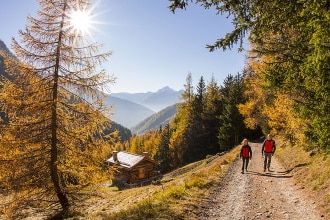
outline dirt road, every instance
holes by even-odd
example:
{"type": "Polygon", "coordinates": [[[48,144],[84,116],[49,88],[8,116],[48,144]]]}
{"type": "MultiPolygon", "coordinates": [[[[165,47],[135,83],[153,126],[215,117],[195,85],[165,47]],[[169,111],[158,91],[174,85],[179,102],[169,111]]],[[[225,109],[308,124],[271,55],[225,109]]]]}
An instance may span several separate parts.
{"type": "Polygon", "coordinates": [[[242,161],[238,159],[227,174],[222,182],[212,193],[209,197],[204,200],[194,213],[197,215],[192,218],[197,219],[237,220],[256,219],[316,219],[324,219],[316,210],[316,206],[313,201],[309,201],[300,188],[295,183],[289,171],[286,171],[273,156],[270,171],[263,172],[263,159],[261,155],[261,144],[256,144],[250,143],[253,153],[253,157],[249,165],[248,172],[241,174],[242,161]]]}

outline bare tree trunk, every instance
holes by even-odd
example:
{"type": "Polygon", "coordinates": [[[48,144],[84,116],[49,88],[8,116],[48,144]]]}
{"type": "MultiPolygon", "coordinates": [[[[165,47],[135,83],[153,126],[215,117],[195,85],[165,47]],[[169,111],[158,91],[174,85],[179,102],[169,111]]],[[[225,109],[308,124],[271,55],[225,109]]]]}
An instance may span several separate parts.
{"type": "MultiPolygon", "coordinates": [[[[68,213],[70,206],[69,201],[67,197],[65,192],[63,191],[61,186],[60,183],[58,172],[58,162],[57,164],[58,158],[58,150],[57,146],[58,142],[57,137],[57,128],[58,130],[57,121],[58,116],[57,113],[58,91],[59,66],[60,53],[61,49],[61,43],[63,32],[62,27],[63,29],[64,19],[64,13],[63,13],[60,33],[59,34],[56,61],[54,73],[53,92],[52,116],[52,123],[51,127],[52,131],[51,146],[51,155],[50,168],[52,181],[54,185],[55,191],[61,205],[64,213],[68,213]]],[[[66,3],[64,7],[64,12],[65,12],[66,7],[66,3]]]]}

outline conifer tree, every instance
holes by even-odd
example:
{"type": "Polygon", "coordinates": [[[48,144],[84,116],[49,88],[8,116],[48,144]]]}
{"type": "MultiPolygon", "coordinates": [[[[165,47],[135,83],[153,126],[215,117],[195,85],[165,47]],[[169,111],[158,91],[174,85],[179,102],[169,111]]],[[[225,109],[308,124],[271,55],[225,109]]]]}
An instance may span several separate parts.
{"type": "Polygon", "coordinates": [[[191,110],[190,117],[191,122],[188,128],[189,140],[189,146],[191,154],[193,155],[192,160],[193,161],[199,160],[205,158],[207,150],[207,144],[206,134],[205,129],[206,131],[206,126],[204,118],[205,106],[205,101],[206,85],[203,76],[202,76],[199,81],[196,87],[196,93],[193,101],[191,110]]]}
{"type": "Polygon", "coordinates": [[[158,149],[156,154],[154,158],[157,162],[158,160],[158,165],[159,171],[163,174],[169,172],[171,169],[171,161],[170,147],[169,149],[170,143],[170,139],[172,131],[171,130],[169,124],[168,124],[162,129],[160,129],[161,133],[160,141],[158,145],[158,149]]]}
{"type": "Polygon", "coordinates": [[[113,82],[113,78],[106,76],[105,72],[100,68],[100,64],[106,60],[110,53],[99,53],[100,45],[92,42],[87,33],[75,27],[72,23],[73,13],[89,13],[89,0],[39,0],[40,8],[37,18],[29,16],[26,30],[20,32],[22,45],[14,39],[12,44],[17,60],[8,60],[6,64],[8,73],[13,77],[14,81],[6,81],[0,95],[1,107],[7,114],[9,122],[1,127],[1,179],[1,184],[6,188],[7,196],[4,206],[8,211],[11,206],[13,213],[23,211],[28,205],[35,209],[54,208],[61,208],[65,215],[80,197],[79,190],[87,186],[95,184],[105,177],[103,170],[103,162],[108,153],[107,144],[102,138],[105,122],[109,120],[104,117],[103,94],[101,90],[113,82]]]}
{"type": "Polygon", "coordinates": [[[189,149],[189,137],[187,133],[187,130],[191,124],[191,117],[190,117],[192,110],[192,103],[194,99],[192,79],[191,73],[188,73],[186,79],[186,83],[184,86],[184,91],[181,96],[182,98],[182,102],[178,104],[178,112],[175,117],[172,124],[173,132],[170,140],[170,144],[171,156],[174,162],[174,167],[179,167],[188,162],[186,161],[192,161],[192,155],[189,149]]]}
{"type": "Polygon", "coordinates": [[[220,91],[220,89],[214,77],[213,75],[211,79],[206,88],[205,100],[204,109],[204,114],[203,119],[205,126],[204,132],[205,134],[204,138],[206,142],[207,149],[206,153],[212,155],[216,154],[220,150],[218,140],[218,132],[220,125],[219,117],[222,113],[222,105],[223,107],[220,91]]]}
{"type": "MultiPolygon", "coordinates": [[[[204,127],[202,119],[203,111],[203,101],[205,93],[205,83],[203,77],[201,77],[198,84],[197,88],[197,92],[195,95],[192,91],[190,99],[185,102],[181,103],[182,107],[179,111],[184,112],[185,116],[184,115],[185,122],[184,126],[185,128],[181,135],[183,140],[182,147],[183,149],[182,160],[184,164],[190,163],[200,159],[204,158],[205,152],[206,147],[203,142],[203,138],[204,133],[203,131],[204,127]]],[[[190,90],[185,90],[188,92],[190,90]]]]}
{"type": "Polygon", "coordinates": [[[223,86],[221,89],[221,93],[223,98],[223,104],[224,106],[219,119],[220,119],[219,136],[218,134],[220,149],[222,151],[227,150],[233,147],[238,144],[240,140],[244,135],[245,131],[244,118],[239,112],[238,108],[238,104],[243,103],[243,92],[244,92],[242,76],[238,73],[236,76],[228,75],[224,81],[223,86]]]}
{"type": "Polygon", "coordinates": [[[209,153],[213,153],[218,152],[218,148],[214,146],[216,149],[209,151],[210,139],[215,140],[217,146],[217,135],[218,127],[209,129],[211,125],[207,124],[207,123],[214,119],[218,116],[213,117],[209,115],[206,121],[206,96],[207,88],[203,77],[201,77],[196,88],[196,94],[193,93],[192,86],[191,74],[188,74],[184,92],[182,93],[183,101],[178,106],[178,112],[171,124],[173,131],[171,138],[171,152],[174,152],[172,158],[178,157],[181,162],[178,166],[193,162],[204,158],[209,153]]]}

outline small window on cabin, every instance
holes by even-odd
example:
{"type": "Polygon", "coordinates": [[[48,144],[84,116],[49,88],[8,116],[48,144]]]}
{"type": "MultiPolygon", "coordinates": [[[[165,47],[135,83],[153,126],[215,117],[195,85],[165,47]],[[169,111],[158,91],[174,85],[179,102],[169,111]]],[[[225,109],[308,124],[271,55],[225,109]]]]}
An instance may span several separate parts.
{"type": "Polygon", "coordinates": [[[145,178],[145,168],[139,168],[139,179],[141,179],[145,178]]]}

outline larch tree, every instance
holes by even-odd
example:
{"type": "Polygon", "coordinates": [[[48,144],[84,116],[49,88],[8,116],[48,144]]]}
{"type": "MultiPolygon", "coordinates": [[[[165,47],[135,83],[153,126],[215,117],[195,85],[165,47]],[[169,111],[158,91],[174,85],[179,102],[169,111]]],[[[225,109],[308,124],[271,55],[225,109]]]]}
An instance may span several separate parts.
{"type": "Polygon", "coordinates": [[[19,32],[21,39],[21,45],[13,38],[12,47],[17,58],[6,61],[7,71],[11,76],[13,80],[6,80],[0,94],[1,106],[9,120],[1,126],[1,160],[1,186],[6,188],[6,198],[1,200],[5,211],[11,210],[14,215],[28,207],[44,210],[46,206],[52,210],[60,208],[66,215],[81,197],[80,190],[99,182],[105,178],[103,164],[109,149],[102,133],[108,120],[104,115],[107,109],[103,104],[103,92],[115,79],[111,76],[107,76],[101,65],[111,53],[100,53],[101,45],[94,43],[87,30],[82,30],[73,23],[76,13],[91,16],[89,0],[38,0],[41,7],[36,18],[28,15],[28,23],[25,30],[19,32]]]}
{"type": "Polygon", "coordinates": [[[244,93],[244,97],[246,98],[245,102],[239,104],[239,111],[244,117],[244,121],[246,126],[251,129],[256,129],[259,125],[265,134],[269,132],[269,127],[267,121],[267,117],[263,113],[264,106],[266,105],[267,100],[271,99],[269,92],[265,88],[265,83],[262,77],[263,65],[256,61],[257,60],[250,59],[248,64],[244,70],[244,83],[247,89],[245,89],[244,93]]]}
{"type": "Polygon", "coordinates": [[[192,122],[191,121],[190,114],[192,110],[192,105],[194,98],[192,79],[191,73],[188,73],[186,80],[186,84],[184,84],[184,90],[181,96],[182,101],[177,106],[177,113],[173,120],[171,124],[173,131],[170,141],[170,148],[171,156],[173,159],[173,167],[179,167],[185,164],[188,160],[191,161],[192,156],[189,150],[189,146],[188,144],[190,140],[187,131],[192,122]]]}
{"type": "Polygon", "coordinates": [[[132,153],[139,154],[143,154],[144,152],[148,152],[149,157],[152,158],[154,157],[157,151],[157,147],[159,143],[161,136],[161,131],[155,130],[151,129],[153,130],[151,130],[140,135],[136,135],[132,136],[128,142],[129,147],[125,149],[132,153]]]}

